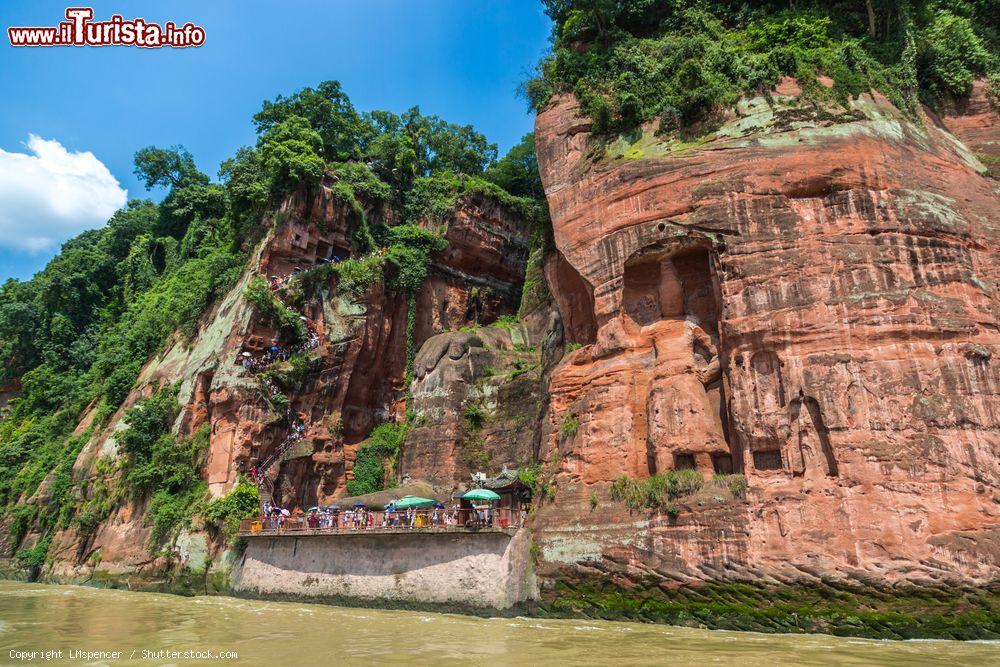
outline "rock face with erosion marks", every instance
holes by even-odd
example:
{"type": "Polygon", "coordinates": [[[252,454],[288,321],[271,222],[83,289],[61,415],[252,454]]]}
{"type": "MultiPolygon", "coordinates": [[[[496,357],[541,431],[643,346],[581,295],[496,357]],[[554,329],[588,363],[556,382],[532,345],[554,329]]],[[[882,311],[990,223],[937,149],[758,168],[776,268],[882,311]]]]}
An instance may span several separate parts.
{"type": "Polygon", "coordinates": [[[427,340],[416,357],[411,391],[414,420],[402,452],[399,470],[417,479],[424,479],[447,488],[469,481],[471,473],[515,469],[533,460],[535,451],[535,437],[540,409],[538,399],[543,375],[537,350],[528,342],[530,334],[521,326],[483,328],[473,333],[444,333],[427,340]]]}
{"type": "Polygon", "coordinates": [[[570,342],[580,344],[553,369],[540,455],[558,494],[540,507],[535,524],[541,576],[548,586],[591,579],[628,589],[716,582],[966,585],[988,585],[1000,575],[1000,264],[1000,195],[978,154],[997,144],[998,130],[986,107],[932,121],[912,122],[882,98],[864,95],[845,109],[805,107],[789,94],[746,101],[717,131],[696,141],[671,140],[651,134],[604,142],[590,136],[589,123],[572,97],[557,97],[535,121],[538,156],[558,250],[545,267],[570,342]],[[612,483],[624,475],[636,481],[693,468],[708,481],[695,493],[677,493],[668,511],[631,510],[611,496],[612,483]],[[965,147],[946,127],[975,146],[965,147]]]}
{"type": "Polygon", "coordinates": [[[517,213],[485,198],[474,197],[466,200],[464,205],[438,225],[425,222],[425,226],[438,229],[448,244],[432,267],[431,273],[416,298],[416,316],[414,324],[414,340],[418,347],[430,336],[445,331],[456,330],[465,325],[492,322],[502,315],[509,315],[518,309],[532,229],[532,221],[517,213]]]}
{"type": "MultiPolygon", "coordinates": [[[[175,337],[145,364],[134,390],[110,418],[91,405],[75,430],[81,441],[69,484],[52,473],[23,504],[42,512],[56,493],[110,500],[101,518],[0,540],[4,558],[52,539],[42,578],[194,591],[234,590],[371,601],[462,603],[462,590],[497,610],[540,600],[534,611],[705,623],[750,619],[736,629],[818,630],[858,634],[858,626],[877,636],[959,636],[948,624],[907,633],[879,631],[883,610],[930,618],[989,610],[992,636],[1000,634],[995,587],[1000,569],[1000,193],[996,174],[997,114],[978,82],[966,104],[914,121],[880,97],[865,95],[845,108],[806,105],[786,80],[771,97],[745,100],[709,135],[671,139],[643,129],[625,138],[594,137],[574,98],[557,96],[535,122],[538,160],[552,218],[552,239],[530,210],[481,190],[464,191],[452,213],[415,222],[445,238],[419,290],[392,289],[391,252],[370,244],[403,215],[385,203],[345,199],[332,171],[313,189],[301,188],[260,222],[261,238],[235,286],[204,313],[192,338],[175,337]],[[179,411],[170,436],[205,439],[205,500],[232,492],[241,474],[263,476],[264,500],[295,511],[342,501],[351,488],[421,482],[442,497],[469,486],[472,472],[517,474],[534,492],[528,522],[507,545],[488,535],[446,535],[421,562],[403,541],[380,566],[378,539],[362,539],[369,556],[359,562],[348,545],[316,574],[327,537],[302,551],[298,536],[266,539],[241,556],[228,549],[220,527],[197,517],[162,545],[151,546],[150,499],[112,494],[125,412],[166,385],[176,386],[179,411]],[[452,586],[432,586],[456,562],[473,574],[452,586]],[[799,623],[822,604],[842,625],[799,623]],[[402,444],[373,428],[395,422],[402,444]]],[[[19,386],[0,386],[0,416],[19,386]]]]}
{"type": "MultiPolygon", "coordinates": [[[[345,497],[358,452],[376,425],[404,420],[408,358],[428,339],[462,335],[457,330],[511,315],[517,310],[533,221],[478,195],[463,195],[452,212],[432,224],[421,221],[448,239],[448,248],[435,257],[428,279],[412,300],[377,278],[359,292],[343,288],[331,265],[359,254],[369,258],[379,250],[357,251],[357,236],[366,218],[395,225],[397,213],[380,204],[348,205],[339,197],[329,174],[317,188],[298,190],[260,223],[267,230],[237,284],[202,317],[196,337],[172,339],[164,351],[147,362],[134,390],[114,416],[84,444],[73,470],[73,493],[85,499],[114,474],[106,472],[119,455],[114,433],[127,427],[121,418],[129,408],[166,385],[176,385],[180,411],[172,430],[177,437],[208,436],[202,473],[210,498],[219,498],[235,488],[240,476],[263,469],[266,501],[296,511],[345,497]],[[286,313],[284,322],[250,298],[255,284],[286,313]],[[303,322],[305,336],[292,344],[281,329],[289,320],[303,322]],[[261,461],[274,460],[264,470],[261,461]]],[[[150,544],[149,500],[124,498],[88,531],[73,523],[57,531],[52,538],[52,559],[42,576],[52,581],[129,581],[130,586],[176,589],[183,572],[208,587],[208,567],[228,570],[230,559],[220,532],[197,521],[172,544],[157,548],[150,544]]],[[[538,371],[521,348],[523,335],[503,327],[483,331],[496,368],[521,370],[532,391],[538,390],[538,371]]],[[[508,446],[488,434],[500,428],[494,424],[476,446],[508,463],[531,458],[533,441],[527,428],[518,445],[508,446]]],[[[466,479],[467,466],[431,451],[426,467],[413,467],[424,478],[450,485],[457,474],[466,479]]],[[[5,558],[36,543],[44,536],[31,532],[17,544],[1,544],[5,558]]],[[[51,482],[25,503],[44,507],[51,482]]],[[[92,408],[76,431],[83,434],[93,418],[92,408]]],[[[424,369],[432,351],[421,354],[418,367],[424,369]]],[[[484,387],[483,400],[497,396],[484,387]]]]}

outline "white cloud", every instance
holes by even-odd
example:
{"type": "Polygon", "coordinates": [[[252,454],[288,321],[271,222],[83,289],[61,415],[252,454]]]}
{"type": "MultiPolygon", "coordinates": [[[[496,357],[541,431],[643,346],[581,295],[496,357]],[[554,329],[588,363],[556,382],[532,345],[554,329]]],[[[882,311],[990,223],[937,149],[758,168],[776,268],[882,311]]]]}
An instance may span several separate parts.
{"type": "Polygon", "coordinates": [[[0,149],[0,245],[35,253],[48,250],[84,230],[102,226],[112,214],[126,203],[127,194],[105,165],[90,152],[69,152],[57,140],[47,140],[30,133],[27,145],[28,153],[8,152],[0,149]]]}

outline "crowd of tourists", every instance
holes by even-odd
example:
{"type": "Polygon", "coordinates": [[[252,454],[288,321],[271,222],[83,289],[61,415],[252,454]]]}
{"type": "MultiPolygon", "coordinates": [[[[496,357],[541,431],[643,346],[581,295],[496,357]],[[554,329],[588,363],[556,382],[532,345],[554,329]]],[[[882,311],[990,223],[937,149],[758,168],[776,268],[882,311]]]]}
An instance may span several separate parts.
{"type": "Polygon", "coordinates": [[[312,507],[304,512],[297,510],[293,513],[281,508],[270,506],[264,506],[261,524],[263,530],[301,529],[324,530],[414,529],[448,527],[504,527],[520,525],[526,517],[526,510],[515,512],[508,509],[498,509],[490,505],[485,505],[463,508],[456,504],[449,508],[438,502],[433,507],[396,509],[391,503],[383,510],[374,510],[361,504],[343,509],[338,506],[322,507],[312,507]]]}
{"type": "MultiPolygon", "coordinates": [[[[279,457],[293,445],[304,437],[306,426],[300,421],[291,424],[289,430],[281,444],[279,444],[268,458],[250,467],[248,473],[252,481],[259,484],[271,463],[279,457]]],[[[290,418],[290,414],[286,413],[286,417],[290,418]]]]}
{"type": "Polygon", "coordinates": [[[338,255],[334,255],[330,258],[322,257],[318,259],[318,265],[305,269],[297,265],[293,268],[292,272],[281,277],[273,275],[269,276],[268,282],[270,287],[273,291],[278,291],[289,285],[293,279],[314,269],[330,264],[337,264],[342,260],[338,255]]]}
{"type": "Polygon", "coordinates": [[[391,503],[384,511],[375,511],[363,505],[358,505],[342,510],[336,506],[325,508],[311,507],[305,516],[305,527],[312,529],[345,529],[358,530],[378,528],[408,528],[432,526],[459,526],[460,508],[456,503],[450,510],[438,502],[433,508],[422,510],[411,508],[396,510],[391,503]]]}
{"type": "MultiPolygon", "coordinates": [[[[238,362],[247,372],[256,375],[265,393],[271,397],[277,396],[283,392],[272,379],[265,374],[259,374],[276,362],[286,361],[294,355],[306,352],[317,347],[320,342],[320,336],[306,316],[299,315],[307,331],[306,339],[295,345],[281,345],[277,339],[273,340],[271,345],[256,356],[248,351],[241,352],[238,362]]],[[[290,426],[285,438],[263,461],[258,460],[248,471],[251,478],[257,485],[262,498],[263,522],[271,529],[281,528],[285,519],[291,515],[286,511],[270,506],[268,500],[270,496],[266,474],[269,467],[276,461],[292,446],[304,436],[306,426],[300,421],[293,421],[290,404],[286,409],[285,417],[290,426]]],[[[274,275],[269,277],[268,284],[277,299],[287,306],[280,292],[296,276],[302,274],[302,269],[296,266],[292,273],[280,278],[274,275]]]]}
{"type": "Polygon", "coordinates": [[[245,351],[241,354],[240,363],[248,372],[255,374],[260,372],[277,362],[286,361],[294,355],[310,351],[319,345],[320,337],[312,328],[307,325],[309,332],[307,338],[299,344],[289,346],[283,345],[276,341],[257,356],[245,351]]]}
{"type": "MultiPolygon", "coordinates": [[[[238,362],[247,372],[256,376],[266,394],[273,398],[283,393],[281,389],[268,375],[260,373],[276,363],[286,361],[295,355],[307,352],[318,347],[321,337],[305,315],[299,315],[307,331],[306,339],[294,345],[283,345],[276,339],[265,349],[257,354],[245,350],[240,353],[238,362]]],[[[267,469],[286,451],[305,434],[305,426],[300,422],[293,423],[284,441],[263,461],[259,461],[249,469],[249,475],[261,490],[263,521],[264,528],[279,529],[291,515],[285,510],[271,506],[267,500],[271,495],[266,489],[269,485],[266,478],[267,469]]],[[[354,508],[342,513],[313,507],[305,521],[309,527],[320,528],[344,527],[359,528],[371,527],[375,524],[374,514],[363,508],[354,508]]],[[[282,276],[272,275],[268,277],[268,286],[276,298],[287,307],[281,292],[295,279],[312,269],[303,270],[300,266],[295,266],[291,273],[282,276]]],[[[329,258],[321,258],[315,269],[325,264],[337,264],[342,260],[337,254],[329,258]]],[[[434,524],[438,525],[444,517],[435,510],[434,524]]],[[[370,254],[374,255],[386,255],[387,249],[383,247],[370,254]]],[[[289,406],[286,410],[286,419],[291,422],[291,411],[289,406]]],[[[398,519],[393,517],[394,525],[398,525],[398,519]]],[[[415,514],[409,518],[412,525],[415,514]]]]}

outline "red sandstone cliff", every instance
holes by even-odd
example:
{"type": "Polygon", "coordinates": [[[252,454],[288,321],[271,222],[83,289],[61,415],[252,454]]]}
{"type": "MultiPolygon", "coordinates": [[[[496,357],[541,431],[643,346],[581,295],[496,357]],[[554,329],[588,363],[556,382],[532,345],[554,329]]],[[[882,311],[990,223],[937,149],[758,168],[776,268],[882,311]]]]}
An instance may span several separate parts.
{"type": "MultiPolygon", "coordinates": [[[[802,108],[786,84],[772,102],[749,100],[716,133],[690,142],[644,135],[633,141],[598,142],[571,99],[558,99],[536,120],[539,160],[552,214],[555,249],[528,256],[531,223],[489,201],[471,198],[439,226],[449,244],[417,298],[412,343],[407,342],[408,301],[377,285],[353,298],[322,281],[294,297],[320,341],[309,353],[309,375],[290,391],[287,416],[272,407],[261,381],[238,363],[241,353],[270,346],[277,331],[243,296],[250,279],[313,266],[324,257],[347,257],[359,220],[326,183],[308,198],[301,192],[286,202],[240,283],[205,318],[194,342],[179,341],[146,366],[137,389],[104,431],[93,436],[74,466],[75,493],[89,494],[102,477],[97,463],[114,455],[123,411],[164,383],[180,382],[178,433],[187,436],[208,423],[211,444],[204,474],[213,497],[232,489],[240,472],[281,445],[293,420],[304,425],[304,434],[268,473],[279,503],[299,508],[345,496],[357,448],[375,425],[413,410],[397,473],[450,488],[473,473],[542,462],[542,490],[532,524],[543,582],[595,576],[625,587],[648,580],[664,587],[719,580],[986,583],[997,579],[1000,548],[1000,430],[998,184],[983,175],[997,146],[996,113],[977,89],[967,106],[915,125],[883,100],[864,97],[847,110],[802,108]],[[719,483],[678,500],[671,512],[632,512],[610,496],[611,482],[624,475],[637,479],[684,467],[747,478],[746,498],[719,483]],[[520,323],[477,327],[517,311],[526,264],[536,291],[521,304],[520,323]],[[407,344],[415,351],[413,383],[405,387],[407,344]]],[[[150,553],[143,504],[127,501],[89,535],[71,527],[55,536],[51,578],[160,576],[170,560],[193,567],[224,558],[221,542],[196,526],[179,537],[169,557],[150,553]]],[[[392,218],[391,211],[367,210],[370,217],[392,218]]],[[[45,483],[33,501],[44,505],[45,483]]]]}
{"type": "MultiPolygon", "coordinates": [[[[277,450],[295,424],[301,424],[304,432],[267,472],[276,504],[295,509],[344,497],[356,451],[375,425],[403,417],[408,344],[419,347],[426,338],[514,313],[518,306],[533,223],[478,195],[464,196],[457,211],[433,225],[450,242],[446,251],[436,258],[429,277],[417,299],[412,343],[407,342],[408,298],[390,293],[378,280],[362,295],[349,295],[338,288],[336,277],[328,272],[297,293],[282,292],[281,297],[305,318],[318,343],[306,352],[308,373],[283,392],[288,400],[284,412],[270,401],[268,384],[241,364],[244,351],[254,358],[280,338],[272,320],[248,302],[245,292],[253,277],[282,276],[321,265],[324,258],[349,258],[360,215],[337,198],[329,177],[312,194],[300,190],[261,223],[269,229],[239,283],[205,315],[194,341],[178,340],[161,355],[147,362],[136,388],[103,430],[91,437],[75,463],[73,492],[84,499],[114,481],[105,462],[113,462],[118,453],[114,433],[125,426],[121,418],[127,409],[165,384],[179,383],[178,399],[183,408],[175,426],[176,435],[189,436],[207,424],[210,441],[203,475],[213,498],[221,496],[236,485],[239,474],[277,450]]],[[[85,532],[75,525],[58,532],[53,539],[52,562],[44,576],[55,580],[134,579],[137,585],[154,585],[204,571],[206,565],[227,560],[224,542],[197,522],[163,550],[151,552],[145,500],[123,499],[97,527],[85,532]]],[[[393,211],[370,207],[365,212],[371,219],[392,222],[393,211]]],[[[426,477],[450,485],[452,476],[433,474],[439,465],[435,453],[426,477]]],[[[47,480],[29,502],[44,506],[51,485],[47,480]]],[[[5,552],[32,546],[41,536],[29,533],[19,545],[6,545],[5,552]]],[[[87,414],[77,432],[82,434],[93,416],[87,414]]],[[[285,370],[280,362],[270,368],[285,370]]]]}
{"type": "Polygon", "coordinates": [[[558,491],[556,501],[542,504],[535,525],[543,578],[608,575],[623,587],[646,577],[666,585],[717,580],[988,583],[1000,573],[1000,196],[973,153],[995,149],[999,137],[995,111],[977,101],[941,121],[969,143],[972,151],[930,119],[912,123],[880,97],[863,96],[847,110],[802,108],[790,95],[746,102],[716,133],[689,143],[650,135],[602,144],[593,137],[573,98],[558,98],[536,119],[536,141],[558,252],[545,267],[571,342],[583,343],[553,370],[540,454],[558,491]],[[622,475],[640,478],[686,466],[712,473],[744,472],[749,486],[745,500],[710,493],[684,503],[673,513],[632,513],[609,497],[610,482],[622,475]]]}

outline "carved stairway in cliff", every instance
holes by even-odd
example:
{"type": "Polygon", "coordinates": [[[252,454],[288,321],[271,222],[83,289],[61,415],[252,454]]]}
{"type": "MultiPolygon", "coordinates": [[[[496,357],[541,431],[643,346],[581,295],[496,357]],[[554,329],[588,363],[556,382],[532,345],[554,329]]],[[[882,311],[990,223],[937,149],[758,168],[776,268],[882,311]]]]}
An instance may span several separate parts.
{"type": "Polygon", "coordinates": [[[257,485],[262,511],[273,505],[273,483],[268,476],[268,472],[273,465],[281,460],[284,454],[290,450],[302,437],[304,432],[304,426],[300,424],[293,424],[289,433],[274,451],[256,466],[251,467],[250,471],[251,477],[257,485]]]}
{"type": "MultiPolygon", "coordinates": [[[[303,437],[305,430],[304,423],[295,422],[290,425],[290,431],[279,445],[265,458],[250,468],[250,476],[257,486],[262,514],[274,506],[274,483],[268,473],[275,463],[279,463],[284,455],[303,437]]],[[[307,339],[300,344],[281,353],[272,353],[270,358],[253,358],[243,366],[256,375],[270,367],[272,363],[288,359],[291,354],[307,352],[318,346],[319,338],[313,323],[303,315],[308,334],[307,339]]],[[[274,297],[287,308],[291,309],[281,294],[281,289],[293,280],[294,274],[280,279],[272,279],[270,286],[274,297]]],[[[265,390],[273,394],[280,390],[265,375],[257,375],[265,390]]],[[[253,449],[259,452],[259,448],[253,449]]]]}

